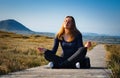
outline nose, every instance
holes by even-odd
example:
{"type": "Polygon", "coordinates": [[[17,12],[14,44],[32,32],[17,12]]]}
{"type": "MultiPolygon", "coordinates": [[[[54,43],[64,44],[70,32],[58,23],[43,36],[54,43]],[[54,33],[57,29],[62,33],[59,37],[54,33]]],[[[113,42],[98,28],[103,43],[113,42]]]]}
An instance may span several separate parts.
{"type": "Polygon", "coordinates": [[[66,26],[68,26],[69,22],[66,22],[66,26]]]}

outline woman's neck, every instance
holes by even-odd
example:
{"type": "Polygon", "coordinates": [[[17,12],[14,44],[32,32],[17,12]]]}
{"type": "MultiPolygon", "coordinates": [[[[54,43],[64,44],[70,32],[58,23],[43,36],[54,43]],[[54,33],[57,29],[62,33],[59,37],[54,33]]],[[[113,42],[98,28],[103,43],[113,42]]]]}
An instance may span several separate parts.
{"type": "Polygon", "coordinates": [[[70,34],[70,30],[69,29],[65,29],[65,33],[63,34],[68,35],[70,34]]]}
{"type": "Polygon", "coordinates": [[[70,30],[66,29],[65,28],[65,32],[63,36],[65,41],[70,42],[72,41],[72,36],[71,38],[70,30]]]}

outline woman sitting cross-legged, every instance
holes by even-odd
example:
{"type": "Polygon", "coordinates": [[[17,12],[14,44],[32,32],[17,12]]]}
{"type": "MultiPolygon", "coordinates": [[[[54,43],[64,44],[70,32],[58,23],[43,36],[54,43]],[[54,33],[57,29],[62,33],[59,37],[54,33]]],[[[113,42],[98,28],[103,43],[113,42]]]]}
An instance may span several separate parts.
{"type": "Polygon", "coordinates": [[[71,16],[67,16],[64,20],[64,21],[60,30],[56,35],[55,39],[54,40],[54,45],[52,50],[49,50],[45,48],[37,48],[41,51],[40,52],[44,53],[44,55],[46,59],[46,60],[50,61],[50,64],[52,68],[80,68],[79,63],[82,63],[84,60],[86,56],[87,51],[87,47],[88,49],[91,45],[91,42],[87,42],[84,47],[82,39],[82,34],[80,32],[76,27],[75,21],[73,17],[71,16]],[[64,53],[60,56],[57,56],[56,54],[59,44],[60,42],[63,52],[64,53]]]}

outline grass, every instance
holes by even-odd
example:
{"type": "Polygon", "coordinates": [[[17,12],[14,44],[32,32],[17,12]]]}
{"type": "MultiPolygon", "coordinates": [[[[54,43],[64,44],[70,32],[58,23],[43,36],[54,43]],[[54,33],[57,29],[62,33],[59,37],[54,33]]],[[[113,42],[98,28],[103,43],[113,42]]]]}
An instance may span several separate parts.
{"type": "Polygon", "coordinates": [[[120,78],[120,45],[119,44],[117,45],[113,44],[115,45],[110,44],[112,45],[105,45],[105,47],[107,51],[107,62],[108,68],[110,68],[112,72],[112,73],[111,76],[110,74],[111,78],[120,78]]]}
{"type": "Polygon", "coordinates": [[[53,42],[53,39],[48,37],[43,36],[39,36],[35,35],[25,36],[18,34],[11,33],[5,32],[0,31],[0,74],[6,74],[10,72],[17,71],[29,68],[38,66],[46,64],[47,62],[44,58],[42,54],[40,54],[40,52],[36,49],[39,47],[45,47],[49,49],[51,49],[51,46],[53,42]]]}
{"type": "MultiPolygon", "coordinates": [[[[11,33],[0,31],[0,75],[4,74],[8,74],[10,72],[22,70],[33,67],[44,65],[48,63],[48,61],[44,58],[43,54],[40,53],[37,48],[40,47],[44,47],[48,49],[52,49],[53,43],[54,43],[54,39],[50,37],[43,36],[37,35],[28,35],[28,36],[12,33],[11,33]]],[[[62,52],[60,46],[58,49],[57,55],[60,55],[61,53],[62,52]]],[[[97,44],[94,42],[92,42],[93,46],[94,46],[97,44]]]]}

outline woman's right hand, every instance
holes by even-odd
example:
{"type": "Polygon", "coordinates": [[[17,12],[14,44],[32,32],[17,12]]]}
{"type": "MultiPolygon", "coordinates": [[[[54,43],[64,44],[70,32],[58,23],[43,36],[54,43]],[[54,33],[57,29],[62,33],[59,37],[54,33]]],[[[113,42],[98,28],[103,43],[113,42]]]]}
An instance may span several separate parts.
{"type": "Polygon", "coordinates": [[[43,53],[46,51],[48,50],[44,48],[40,48],[39,46],[38,50],[43,53]]]}

